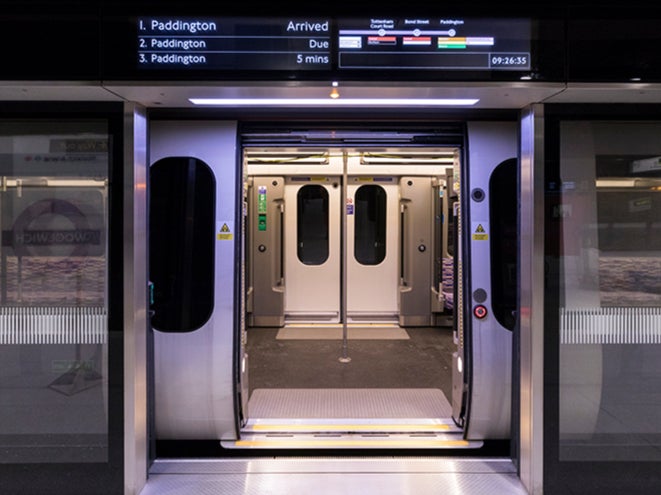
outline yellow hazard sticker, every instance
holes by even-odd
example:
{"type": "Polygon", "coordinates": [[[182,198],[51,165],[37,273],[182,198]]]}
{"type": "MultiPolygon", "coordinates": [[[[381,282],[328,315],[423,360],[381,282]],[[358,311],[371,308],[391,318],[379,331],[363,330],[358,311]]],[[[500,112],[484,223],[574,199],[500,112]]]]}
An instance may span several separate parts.
{"type": "Polygon", "coordinates": [[[472,239],[476,241],[481,241],[488,240],[488,225],[483,222],[479,223],[474,223],[473,230],[472,239]]]}
{"type": "Polygon", "coordinates": [[[227,223],[224,223],[217,234],[217,240],[231,240],[233,239],[233,235],[227,223]]]}

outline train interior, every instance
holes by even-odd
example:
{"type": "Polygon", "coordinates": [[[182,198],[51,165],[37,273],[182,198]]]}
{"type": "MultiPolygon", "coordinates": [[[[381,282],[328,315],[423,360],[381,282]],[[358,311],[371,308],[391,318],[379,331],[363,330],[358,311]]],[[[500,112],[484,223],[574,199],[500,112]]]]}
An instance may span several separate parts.
{"type": "Polygon", "coordinates": [[[306,148],[250,146],[244,149],[246,217],[246,349],[248,402],[244,405],[241,438],[229,446],[297,445],[347,447],[477,447],[482,443],[464,440],[459,418],[452,419],[452,362],[458,351],[456,330],[453,324],[456,219],[458,194],[452,175],[460,170],[461,154],[459,147],[396,147],[375,145],[362,147],[306,148]]]}

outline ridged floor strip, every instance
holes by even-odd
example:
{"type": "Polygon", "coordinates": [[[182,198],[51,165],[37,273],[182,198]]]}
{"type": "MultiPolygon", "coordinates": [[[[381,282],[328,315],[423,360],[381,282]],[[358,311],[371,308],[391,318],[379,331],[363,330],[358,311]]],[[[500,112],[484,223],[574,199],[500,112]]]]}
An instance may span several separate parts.
{"type": "Polygon", "coordinates": [[[477,442],[464,440],[459,433],[413,433],[409,434],[403,433],[392,434],[388,433],[343,434],[335,433],[322,433],[318,434],[304,433],[278,433],[262,434],[252,433],[242,435],[242,438],[236,441],[222,441],[222,446],[226,448],[232,448],[289,449],[322,449],[351,448],[380,449],[384,448],[393,449],[413,449],[474,448],[482,447],[482,442],[477,442]]]}

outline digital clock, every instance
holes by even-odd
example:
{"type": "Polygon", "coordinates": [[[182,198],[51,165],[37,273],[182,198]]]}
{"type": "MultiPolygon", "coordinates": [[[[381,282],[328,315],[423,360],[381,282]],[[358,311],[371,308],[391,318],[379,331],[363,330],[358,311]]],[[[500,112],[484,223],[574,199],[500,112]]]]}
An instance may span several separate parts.
{"type": "Polygon", "coordinates": [[[516,54],[490,54],[490,67],[497,68],[503,68],[507,67],[516,68],[529,68],[530,62],[530,58],[528,53],[520,53],[516,54]]]}

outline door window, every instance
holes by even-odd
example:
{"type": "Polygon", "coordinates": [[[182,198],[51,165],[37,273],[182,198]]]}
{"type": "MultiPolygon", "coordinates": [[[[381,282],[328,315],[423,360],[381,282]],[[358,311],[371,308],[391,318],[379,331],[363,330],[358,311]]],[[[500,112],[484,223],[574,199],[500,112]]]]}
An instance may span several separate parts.
{"type": "Polygon", "coordinates": [[[152,326],[159,331],[174,332],[190,332],[202,327],[211,316],[214,305],[214,246],[215,178],[209,166],[200,160],[189,157],[168,157],[157,161],[150,170],[150,278],[153,284],[152,326]]]}
{"type": "Polygon", "coordinates": [[[307,265],[321,265],[329,258],[329,199],[327,190],[321,185],[305,185],[298,190],[297,199],[297,254],[300,261],[307,265]]]}
{"type": "Polygon", "coordinates": [[[386,191],[379,185],[364,185],[357,189],[355,196],[354,245],[354,258],[363,265],[377,265],[385,259],[386,251],[386,191]]]}

